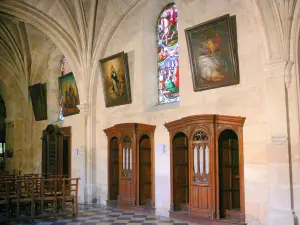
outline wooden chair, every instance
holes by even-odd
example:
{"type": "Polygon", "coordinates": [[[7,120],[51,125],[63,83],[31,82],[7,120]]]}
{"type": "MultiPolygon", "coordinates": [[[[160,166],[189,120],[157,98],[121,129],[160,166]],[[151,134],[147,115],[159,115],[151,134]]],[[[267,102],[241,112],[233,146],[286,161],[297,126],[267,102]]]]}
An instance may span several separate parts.
{"type": "Polygon", "coordinates": [[[34,178],[29,180],[17,180],[16,183],[16,199],[12,199],[12,204],[16,205],[16,216],[17,220],[20,220],[22,216],[23,218],[28,219],[28,218],[33,219],[34,215],[34,191],[35,187],[34,186],[35,182],[34,178]],[[30,216],[24,215],[27,206],[30,206],[30,216]],[[23,213],[23,216],[20,214],[23,213]]]}
{"type": "Polygon", "coordinates": [[[41,180],[40,189],[40,197],[35,199],[38,201],[40,201],[41,213],[42,214],[44,214],[45,210],[45,207],[48,211],[49,209],[50,204],[51,206],[52,213],[51,213],[48,212],[48,215],[52,215],[56,217],[57,215],[57,210],[58,202],[57,198],[59,190],[58,190],[57,186],[58,180],[56,179],[43,179],[41,180]]]}
{"type": "Polygon", "coordinates": [[[0,216],[0,220],[1,222],[6,221],[9,219],[10,203],[9,192],[10,194],[10,186],[12,185],[11,181],[0,181],[0,216]]]}
{"type": "Polygon", "coordinates": [[[62,189],[63,194],[57,198],[61,201],[62,209],[63,213],[66,214],[70,212],[68,209],[68,205],[67,203],[71,202],[72,204],[72,216],[74,217],[78,217],[78,187],[79,179],[81,178],[65,178],[61,180],[63,180],[63,184],[62,189]]]}

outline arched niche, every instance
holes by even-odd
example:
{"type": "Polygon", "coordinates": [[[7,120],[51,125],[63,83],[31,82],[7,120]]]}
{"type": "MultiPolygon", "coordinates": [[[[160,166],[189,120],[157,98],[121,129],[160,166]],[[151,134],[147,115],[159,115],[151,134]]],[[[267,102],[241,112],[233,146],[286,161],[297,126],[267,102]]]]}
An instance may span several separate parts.
{"type": "Polygon", "coordinates": [[[188,211],[189,199],[189,178],[188,161],[189,157],[188,148],[188,138],[186,134],[182,132],[177,132],[174,136],[172,140],[172,146],[171,150],[172,158],[171,156],[172,178],[172,184],[173,188],[172,195],[173,202],[172,207],[174,211],[188,211]]]}
{"type": "Polygon", "coordinates": [[[60,127],[55,124],[49,124],[43,132],[42,141],[42,173],[46,175],[57,175],[65,177],[71,177],[71,127],[60,127]]]}
{"type": "MultiPolygon", "coordinates": [[[[154,160],[154,134],[155,126],[137,123],[126,123],[122,124],[118,124],[104,130],[108,139],[108,152],[111,152],[111,141],[113,137],[118,138],[119,142],[118,148],[119,160],[119,195],[117,205],[122,208],[142,209],[144,210],[153,211],[155,206],[155,191],[154,168],[155,163],[154,160]]],[[[110,198],[111,188],[109,187],[108,199],[110,198]]],[[[108,163],[110,168],[110,158],[108,163]]],[[[109,178],[110,174],[108,174],[109,178]]]]}
{"type": "Polygon", "coordinates": [[[235,212],[240,212],[240,183],[239,160],[239,152],[238,137],[234,130],[226,129],[219,135],[218,142],[219,149],[218,147],[219,173],[219,202],[220,218],[224,218],[229,217],[232,213],[231,217],[235,216],[235,212]]]}
{"type": "Polygon", "coordinates": [[[205,222],[200,219],[220,220],[225,219],[230,223],[241,223],[245,222],[244,189],[244,180],[243,176],[244,172],[242,128],[246,118],[241,117],[214,115],[197,115],[187,117],[164,124],[170,134],[170,139],[171,181],[171,199],[170,216],[188,219],[197,218],[198,222],[205,222]],[[220,204],[220,200],[221,196],[220,191],[223,187],[220,183],[219,176],[220,178],[220,162],[219,144],[219,136],[227,138],[222,134],[223,130],[227,135],[227,130],[232,130],[239,138],[237,143],[239,151],[238,157],[239,167],[239,194],[240,206],[238,211],[233,212],[238,218],[220,216],[220,208],[224,211],[220,204]],[[185,174],[188,169],[188,182],[185,186],[189,189],[184,193],[189,195],[189,200],[186,206],[184,211],[182,207],[178,207],[179,203],[175,194],[179,186],[174,182],[176,174],[181,173],[185,174]],[[173,162],[176,156],[175,149],[180,147],[187,150],[185,156],[181,156],[181,161],[178,165],[182,164],[181,169],[173,167],[178,163],[173,162]],[[176,139],[180,137],[186,137],[186,143],[180,145],[176,139]],[[183,161],[189,162],[187,166],[183,161]],[[183,160],[186,156],[188,160],[183,160]]]}
{"type": "Polygon", "coordinates": [[[108,178],[109,180],[109,189],[108,187],[109,193],[109,198],[108,200],[112,201],[116,201],[118,200],[119,192],[119,139],[115,136],[110,139],[109,152],[109,161],[108,159],[109,166],[108,164],[109,174],[108,178]]]}
{"type": "Polygon", "coordinates": [[[152,205],[152,201],[151,203],[152,197],[152,183],[153,177],[151,167],[152,169],[152,152],[153,150],[151,144],[151,140],[149,136],[147,135],[143,135],[140,137],[139,144],[139,158],[138,156],[139,164],[139,205],[150,206],[152,205]]]}

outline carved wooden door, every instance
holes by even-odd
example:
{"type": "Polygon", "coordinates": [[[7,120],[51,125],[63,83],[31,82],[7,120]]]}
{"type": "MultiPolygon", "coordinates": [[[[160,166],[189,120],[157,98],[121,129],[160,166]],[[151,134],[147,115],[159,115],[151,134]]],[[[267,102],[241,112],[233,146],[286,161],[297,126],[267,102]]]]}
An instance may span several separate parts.
{"type": "Polygon", "coordinates": [[[133,151],[134,151],[135,147],[133,143],[132,137],[126,135],[122,138],[121,159],[121,164],[122,166],[120,172],[121,170],[120,177],[120,200],[119,204],[122,205],[134,206],[135,204],[135,187],[134,189],[135,184],[134,171],[133,173],[135,159],[133,160],[135,155],[133,151]]]}
{"type": "Polygon", "coordinates": [[[151,195],[152,189],[151,191],[152,183],[152,179],[151,168],[152,164],[151,159],[151,141],[149,137],[145,135],[140,139],[139,146],[139,205],[142,205],[151,206],[151,201],[152,197],[151,195]]]}
{"type": "Polygon", "coordinates": [[[190,213],[196,216],[211,218],[212,216],[212,197],[211,176],[210,177],[211,171],[211,147],[209,143],[209,138],[206,132],[202,130],[198,130],[193,134],[192,139],[190,143],[190,166],[191,180],[190,209],[190,213]]]}

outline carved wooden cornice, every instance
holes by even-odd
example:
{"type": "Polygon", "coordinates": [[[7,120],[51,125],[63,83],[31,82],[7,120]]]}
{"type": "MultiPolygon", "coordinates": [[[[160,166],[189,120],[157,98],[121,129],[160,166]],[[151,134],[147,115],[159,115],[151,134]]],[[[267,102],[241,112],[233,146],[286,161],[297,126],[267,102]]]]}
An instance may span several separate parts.
{"type": "Polygon", "coordinates": [[[151,125],[139,123],[123,123],[121,124],[117,124],[113,126],[103,130],[106,134],[107,136],[111,136],[116,134],[121,131],[128,130],[134,130],[139,131],[142,133],[152,133],[154,132],[156,127],[155,125],[151,125]]]}
{"type": "Polygon", "coordinates": [[[184,117],[178,120],[173,121],[168,123],[165,123],[165,127],[170,131],[177,129],[181,127],[185,127],[191,125],[199,124],[212,123],[225,124],[229,124],[237,126],[243,126],[245,119],[244,117],[227,116],[223,115],[209,114],[206,114],[202,115],[197,115],[184,117]]]}

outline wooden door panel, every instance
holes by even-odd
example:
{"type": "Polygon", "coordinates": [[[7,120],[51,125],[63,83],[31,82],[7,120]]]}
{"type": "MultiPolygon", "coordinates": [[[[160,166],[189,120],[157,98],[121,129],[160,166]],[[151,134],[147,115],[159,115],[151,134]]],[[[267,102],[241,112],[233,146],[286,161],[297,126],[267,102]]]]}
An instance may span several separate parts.
{"type": "Polygon", "coordinates": [[[191,190],[191,213],[195,215],[195,216],[204,217],[210,218],[212,209],[211,191],[211,187],[207,186],[192,185],[191,190]]]}
{"type": "Polygon", "coordinates": [[[121,178],[120,193],[120,204],[123,205],[134,205],[134,200],[133,185],[133,181],[131,179],[121,178]]]}

